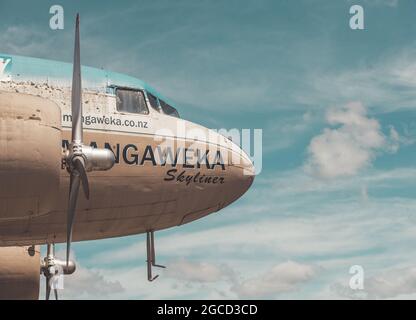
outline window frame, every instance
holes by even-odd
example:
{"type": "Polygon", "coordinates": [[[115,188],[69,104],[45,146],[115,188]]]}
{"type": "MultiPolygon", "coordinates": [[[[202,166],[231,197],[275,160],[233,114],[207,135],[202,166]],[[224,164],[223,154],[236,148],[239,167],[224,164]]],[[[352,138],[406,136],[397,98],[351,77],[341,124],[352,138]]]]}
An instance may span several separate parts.
{"type": "Polygon", "coordinates": [[[147,97],[145,91],[141,89],[126,87],[120,87],[116,86],[115,88],[115,92],[114,92],[116,99],[116,112],[120,113],[121,114],[142,115],[149,115],[150,113],[149,108],[147,104],[147,97]],[[141,92],[143,96],[144,100],[144,105],[146,109],[146,112],[144,113],[131,112],[127,111],[120,110],[118,109],[117,100],[118,99],[117,92],[119,90],[130,91],[137,92],[141,92]]]}

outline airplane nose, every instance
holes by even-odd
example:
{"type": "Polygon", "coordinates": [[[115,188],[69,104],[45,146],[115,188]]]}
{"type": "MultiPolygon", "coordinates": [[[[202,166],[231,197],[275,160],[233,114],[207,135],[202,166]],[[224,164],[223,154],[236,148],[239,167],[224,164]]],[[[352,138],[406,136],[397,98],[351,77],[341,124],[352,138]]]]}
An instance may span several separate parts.
{"type": "Polygon", "coordinates": [[[229,168],[229,183],[224,193],[226,205],[230,204],[242,196],[250,188],[253,183],[255,176],[255,168],[252,161],[250,159],[242,150],[239,154],[238,161],[233,161],[232,165],[229,168]]]}
{"type": "Polygon", "coordinates": [[[241,178],[243,186],[246,188],[243,193],[244,193],[249,189],[253,182],[255,177],[255,168],[250,158],[243,152],[241,159],[242,167],[242,176],[241,178]]]}
{"type": "Polygon", "coordinates": [[[254,180],[255,172],[255,168],[250,158],[243,152],[241,158],[241,162],[244,176],[247,176],[247,178],[252,178],[252,180],[254,180]]]}

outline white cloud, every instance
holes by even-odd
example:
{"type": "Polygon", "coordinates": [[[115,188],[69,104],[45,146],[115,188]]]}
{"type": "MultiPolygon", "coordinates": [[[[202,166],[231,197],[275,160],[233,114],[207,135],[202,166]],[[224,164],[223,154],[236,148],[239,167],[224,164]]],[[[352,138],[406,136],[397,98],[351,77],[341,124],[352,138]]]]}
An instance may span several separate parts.
{"type": "Polygon", "coordinates": [[[267,194],[264,189],[256,198],[266,199],[273,194],[275,198],[284,199],[290,196],[302,197],[303,198],[307,196],[314,197],[318,197],[342,191],[349,194],[354,193],[361,185],[366,185],[368,193],[368,188],[386,188],[395,184],[395,182],[400,181],[401,186],[412,187],[416,178],[416,169],[412,168],[400,168],[391,170],[374,170],[351,177],[346,177],[342,179],[332,180],[316,179],[315,177],[307,175],[302,170],[292,170],[275,175],[267,176],[261,176],[256,178],[257,185],[271,191],[267,194]],[[264,198],[260,196],[264,193],[264,198]]]}
{"type": "Polygon", "coordinates": [[[323,132],[312,139],[308,147],[308,151],[309,157],[305,165],[306,171],[317,176],[325,178],[333,178],[341,176],[351,176],[356,174],[362,169],[369,166],[376,156],[378,151],[387,151],[396,152],[398,149],[398,143],[399,137],[397,131],[393,128],[390,129],[390,139],[382,133],[380,124],[377,120],[368,117],[366,108],[359,102],[352,102],[339,109],[332,109],[327,112],[326,119],[329,125],[334,126],[341,126],[337,128],[325,128],[323,132]]]}
{"type": "MultiPolygon", "coordinates": [[[[234,270],[227,266],[203,262],[192,262],[181,258],[181,261],[169,263],[168,268],[160,272],[160,277],[155,282],[147,282],[146,277],[146,270],[144,266],[132,268],[119,267],[99,270],[100,275],[99,279],[84,276],[67,278],[65,282],[65,290],[59,292],[61,299],[101,299],[109,296],[116,299],[132,298],[147,299],[163,299],[182,298],[192,296],[208,299],[241,298],[250,298],[271,297],[290,292],[300,289],[302,285],[312,279],[317,274],[317,268],[310,265],[289,261],[278,264],[261,274],[254,275],[242,281],[241,277],[237,277],[234,270]],[[104,280],[106,287],[114,290],[109,293],[102,290],[101,284],[104,280]],[[124,289],[111,288],[108,283],[115,283],[124,289]],[[98,284],[90,284],[95,280],[98,284]],[[90,287],[87,293],[85,287],[90,287]]],[[[259,270],[260,265],[247,262],[248,268],[259,270]]]]}
{"type": "Polygon", "coordinates": [[[169,263],[169,267],[164,274],[169,277],[183,281],[198,282],[202,283],[207,282],[215,282],[233,277],[233,271],[225,266],[218,266],[210,263],[202,262],[193,262],[183,259],[169,263]]]}
{"type": "Polygon", "coordinates": [[[233,287],[233,290],[242,298],[250,298],[273,297],[279,294],[296,290],[300,284],[304,283],[312,279],[316,273],[315,267],[291,261],[286,262],[282,263],[275,266],[269,271],[264,274],[244,281],[240,284],[233,287]]]}
{"type": "Polygon", "coordinates": [[[50,44],[45,33],[38,32],[36,29],[32,28],[25,27],[20,25],[14,26],[9,26],[5,31],[0,34],[0,40],[2,45],[1,50],[6,53],[12,53],[16,52],[22,55],[26,54],[30,54],[35,55],[45,53],[44,45],[46,44],[50,45],[50,44]]]}
{"type": "Polygon", "coordinates": [[[337,70],[333,72],[326,70],[322,70],[318,67],[314,69],[308,69],[304,78],[306,87],[292,99],[298,103],[316,108],[320,106],[325,108],[329,105],[347,103],[353,99],[362,101],[366,105],[372,108],[377,107],[377,112],[388,112],[400,110],[412,110],[416,102],[416,45],[413,43],[408,46],[397,50],[384,52],[377,57],[373,57],[369,60],[343,70],[337,70]]]}

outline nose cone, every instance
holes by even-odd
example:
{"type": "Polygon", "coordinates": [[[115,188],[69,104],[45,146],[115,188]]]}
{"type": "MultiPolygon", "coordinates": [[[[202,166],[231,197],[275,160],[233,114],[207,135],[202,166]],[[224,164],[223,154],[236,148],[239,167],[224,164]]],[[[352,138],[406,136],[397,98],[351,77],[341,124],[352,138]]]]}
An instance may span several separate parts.
{"type": "Polygon", "coordinates": [[[254,180],[255,172],[255,168],[252,161],[251,160],[243,151],[241,157],[241,162],[243,171],[243,175],[247,177],[247,178],[251,178],[251,182],[252,181],[254,180]]]}
{"type": "Polygon", "coordinates": [[[227,205],[235,201],[242,196],[249,189],[252,184],[254,180],[255,174],[255,169],[253,164],[249,157],[245,153],[241,151],[239,156],[238,161],[232,161],[232,163],[229,167],[229,173],[228,175],[229,179],[229,183],[227,187],[226,194],[226,205],[227,205]]]}
{"type": "Polygon", "coordinates": [[[243,152],[241,161],[242,165],[241,167],[242,171],[242,175],[240,178],[242,185],[244,188],[241,195],[243,194],[249,189],[253,182],[255,177],[255,168],[250,158],[243,152]]]}

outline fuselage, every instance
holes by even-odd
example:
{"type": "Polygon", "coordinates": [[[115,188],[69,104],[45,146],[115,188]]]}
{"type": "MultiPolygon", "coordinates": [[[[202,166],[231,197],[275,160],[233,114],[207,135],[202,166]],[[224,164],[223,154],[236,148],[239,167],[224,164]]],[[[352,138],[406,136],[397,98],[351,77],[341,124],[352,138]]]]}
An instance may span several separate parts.
{"type": "MultiPolygon", "coordinates": [[[[214,131],[178,117],[172,103],[142,81],[126,75],[88,67],[82,67],[83,85],[83,111],[84,143],[99,148],[108,148],[114,152],[116,164],[110,171],[89,173],[91,195],[89,200],[79,197],[73,236],[74,241],[98,239],[142,233],[151,230],[159,230],[187,223],[222,209],[237,199],[248,190],[254,179],[254,168],[248,156],[233,142],[214,131]],[[137,103],[141,104],[139,109],[134,107],[137,103]]],[[[60,145],[56,146],[64,153],[71,138],[71,81],[72,65],[60,62],[0,54],[0,92],[8,92],[27,100],[28,95],[45,99],[57,105],[60,112],[60,145]]],[[[28,206],[17,205],[20,194],[18,185],[13,194],[9,189],[0,194],[0,236],[0,245],[26,245],[65,242],[66,233],[66,217],[69,177],[64,165],[59,164],[59,189],[56,194],[56,204],[45,209],[38,205],[39,199],[35,196],[27,197],[28,206]]],[[[0,184],[7,173],[0,171],[0,184]]],[[[0,143],[3,138],[0,131],[0,143]]],[[[13,150],[5,147],[1,150],[13,150]]]]}

